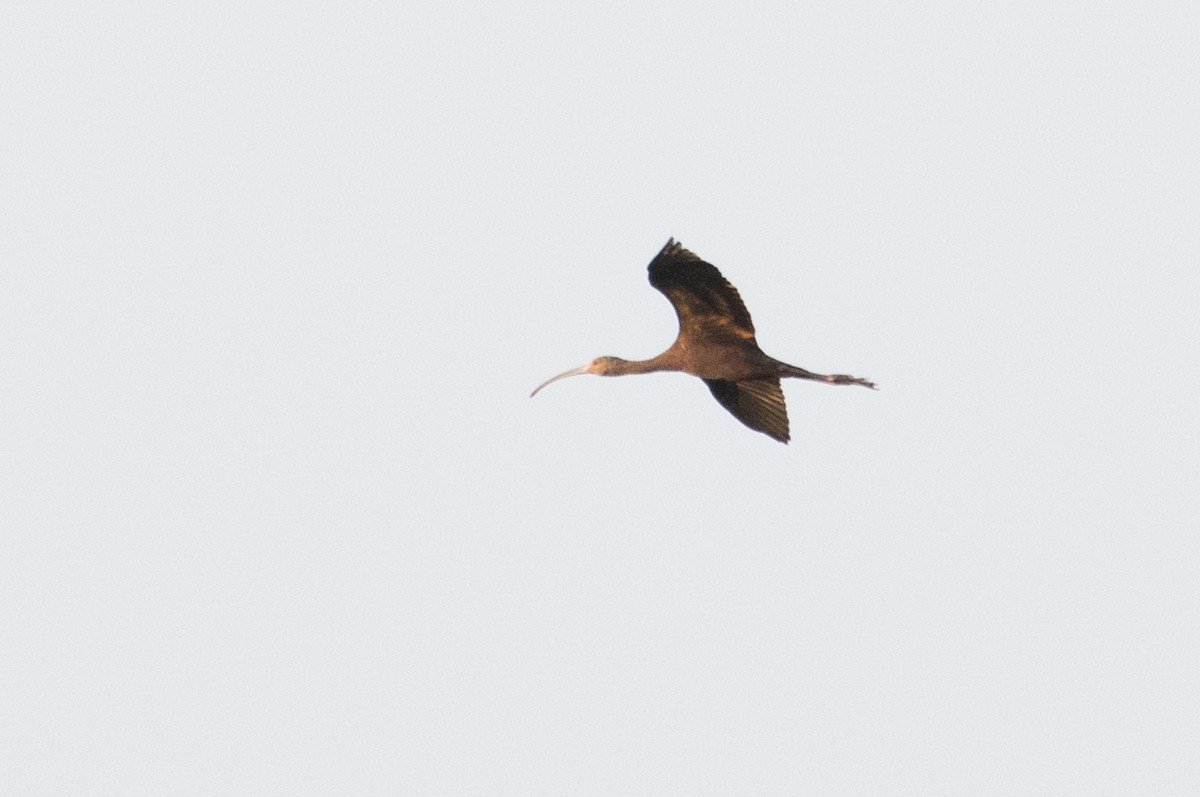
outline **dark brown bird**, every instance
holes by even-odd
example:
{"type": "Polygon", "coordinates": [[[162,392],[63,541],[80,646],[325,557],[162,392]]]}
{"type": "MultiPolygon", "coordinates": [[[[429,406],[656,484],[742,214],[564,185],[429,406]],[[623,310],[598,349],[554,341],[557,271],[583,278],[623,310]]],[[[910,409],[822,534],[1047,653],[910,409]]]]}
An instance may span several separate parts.
{"type": "Polygon", "coordinates": [[[737,290],[712,266],[671,238],[649,265],[649,283],[669,299],[679,319],[679,334],[668,350],[650,360],[631,361],[609,356],[599,357],[587,365],[558,374],[537,387],[531,396],[558,379],[588,373],[611,376],[676,370],[702,378],[718,402],[746,426],[785,443],[789,440],[789,424],[779,378],[791,377],[837,384],[855,384],[875,389],[875,384],[865,379],[839,374],[825,376],[773,359],[758,348],[751,318],[737,290]]]}

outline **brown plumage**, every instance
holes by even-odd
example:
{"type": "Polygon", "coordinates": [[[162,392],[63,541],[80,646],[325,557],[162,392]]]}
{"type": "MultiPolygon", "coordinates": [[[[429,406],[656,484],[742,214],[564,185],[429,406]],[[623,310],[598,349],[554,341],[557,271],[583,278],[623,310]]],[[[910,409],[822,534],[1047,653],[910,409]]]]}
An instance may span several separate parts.
{"type": "Polygon", "coordinates": [[[839,384],[856,384],[875,389],[873,382],[852,376],[818,374],[773,359],[759,350],[751,317],[736,289],[712,266],[671,239],[648,266],[650,284],[668,297],[679,319],[679,332],[672,346],[656,357],[643,361],[629,361],[614,357],[601,357],[588,364],[550,378],[531,393],[531,397],[551,382],[565,377],[587,373],[610,376],[661,371],[680,371],[702,378],[718,402],[746,426],[785,443],[790,439],[786,407],[779,380],[785,376],[839,384]]]}

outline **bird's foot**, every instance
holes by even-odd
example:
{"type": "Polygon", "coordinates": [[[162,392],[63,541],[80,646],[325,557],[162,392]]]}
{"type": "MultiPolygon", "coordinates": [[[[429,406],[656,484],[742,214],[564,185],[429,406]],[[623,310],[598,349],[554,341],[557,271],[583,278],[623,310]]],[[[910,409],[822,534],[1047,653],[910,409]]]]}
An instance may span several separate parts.
{"type": "Polygon", "coordinates": [[[826,376],[826,381],[833,384],[857,384],[875,390],[877,389],[875,384],[869,380],[848,375],[838,374],[826,376]]]}

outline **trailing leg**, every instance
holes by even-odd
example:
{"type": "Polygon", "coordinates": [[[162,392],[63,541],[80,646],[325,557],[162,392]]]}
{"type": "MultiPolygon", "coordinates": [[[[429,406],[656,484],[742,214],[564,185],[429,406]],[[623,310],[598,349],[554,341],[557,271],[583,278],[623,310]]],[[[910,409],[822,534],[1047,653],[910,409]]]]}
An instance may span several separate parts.
{"type": "Polygon", "coordinates": [[[833,384],[857,384],[872,389],[877,389],[874,383],[866,379],[842,374],[826,375],[808,371],[804,369],[784,363],[779,362],[779,376],[805,379],[833,384]]]}

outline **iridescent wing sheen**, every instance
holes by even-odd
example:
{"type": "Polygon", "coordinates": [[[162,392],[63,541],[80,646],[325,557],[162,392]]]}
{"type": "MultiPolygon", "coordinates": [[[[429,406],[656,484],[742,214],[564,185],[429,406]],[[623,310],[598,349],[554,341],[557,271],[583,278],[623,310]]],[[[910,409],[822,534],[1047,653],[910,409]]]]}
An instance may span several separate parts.
{"type": "Polygon", "coordinates": [[[673,306],[678,317],[680,328],[679,337],[711,343],[718,342],[754,341],[754,328],[750,315],[735,287],[724,278],[716,267],[706,262],[671,239],[648,266],[650,284],[665,295],[673,306]]]}

